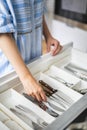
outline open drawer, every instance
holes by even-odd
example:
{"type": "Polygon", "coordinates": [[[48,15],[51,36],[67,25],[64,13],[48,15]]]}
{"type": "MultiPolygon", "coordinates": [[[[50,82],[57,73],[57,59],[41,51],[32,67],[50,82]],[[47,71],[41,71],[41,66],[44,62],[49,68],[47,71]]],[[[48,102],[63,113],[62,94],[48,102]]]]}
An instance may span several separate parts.
{"type": "Polygon", "coordinates": [[[33,130],[30,126],[25,123],[20,119],[16,116],[9,110],[3,105],[0,103],[0,130],[33,130]]]}
{"type": "MultiPolygon", "coordinates": [[[[69,111],[74,107],[74,104],[78,103],[85,95],[87,88],[87,81],[83,79],[77,75],[71,72],[71,71],[65,68],[68,66],[73,67],[69,65],[75,64],[75,70],[81,73],[79,74],[84,73],[86,78],[86,74],[84,70],[87,70],[87,61],[85,61],[85,58],[87,58],[87,55],[73,49],[72,43],[69,43],[64,46],[63,50],[59,54],[54,57],[49,54],[44,55],[35,61],[29,64],[28,67],[32,74],[40,84],[43,88],[45,86],[40,83],[44,82],[46,86],[47,85],[51,87],[53,89],[57,91],[51,95],[47,95],[47,103],[39,104],[38,104],[31,100],[29,96],[26,95],[23,87],[18,77],[14,71],[0,78],[0,101],[3,106],[9,111],[9,114],[13,114],[17,119],[23,122],[32,130],[36,130],[43,129],[47,129],[51,130],[50,125],[54,123],[57,119],[60,123],[59,119],[61,119],[61,123],[63,115],[69,111]],[[45,106],[46,109],[43,109],[42,106],[45,106]],[[25,110],[29,112],[26,114],[25,110]]],[[[54,127],[53,129],[57,130],[55,126],[54,127]]]]}

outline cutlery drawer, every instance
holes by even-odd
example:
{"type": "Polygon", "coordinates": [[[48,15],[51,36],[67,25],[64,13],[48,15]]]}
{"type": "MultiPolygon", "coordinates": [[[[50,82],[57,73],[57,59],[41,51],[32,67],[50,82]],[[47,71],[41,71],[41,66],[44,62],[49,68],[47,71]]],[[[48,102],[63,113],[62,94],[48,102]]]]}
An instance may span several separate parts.
{"type": "MultiPolygon", "coordinates": [[[[75,105],[78,104],[79,100],[82,100],[81,103],[85,102],[85,98],[83,102],[82,98],[83,99],[85,95],[80,94],[78,91],[81,89],[87,89],[87,82],[79,78],[64,68],[69,64],[74,63],[78,66],[87,70],[87,61],[84,59],[87,59],[87,55],[72,49],[72,43],[68,43],[64,48],[61,53],[54,57],[49,54],[42,56],[38,59],[29,64],[28,67],[32,74],[36,79],[38,82],[41,81],[45,82],[47,84],[52,87],[52,88],[57,90],[57,92],[47,98],[48,103],[46,104],[45,105],[53,111],[59,115],[57,118],[52,116],[46,111],[45,111],[33,102],[24,97],[23,93],[25,93],[24,89],[18,77],[14,71],[0,78],[0,107],[5,113],[7,115],[2,117],[14,121],[18,124],[21,124],[21,127],[25,130],[35,130],[35,126],[37,130],[41,129],[40,128],[40,127],[44,129],[51,130],[51,126],[53,129],[55,128],[59,125],[64,126],[65,123],[66,125],[66,121],[71,121],[71,117],[69,120],[67,116],[72,115],[73,119],[77,114],[73,115],[73,114],[75,110],[75,112],[79,113],[78,109],[80,108],[80,104],[79,106],[75,105]],[[36,116],[40,118],[42,122],[41,124],[38,124],[37,120],[34,118],[29,115],[24,113],[25,112],[20,113],[21,110],[17,109],[16,106],[19,107],[21,105],[34,113],[36,117],[36,116]],[[65,81],[68,83],[74,84],[72,86],[68,86],[64,83],[65,81]],[[58,101],[56,103],[56,97],[58,101]],[[58,120],[57,124],[53,122],[57,122],[58,120]],[[63,121],[63,125],[62,125],[62,121],[63,121]],[[54,78],[59,78],[57,79],[54,78]]],[[[7,122],[8,126],[11,123],[7,122]]],[[[2,125],[3,121],[1,120],[0,120],[2,125]]],[[[57,129],[61,130],[60,127],[57,129]]]]}
{"type": "MultiPolygon", "coordinates": [[[[3,129],[4,130],[16,130],[14,129],[21,130],[34,130],[30,127],[20,119],[16,116],[7,108],[6,107],[6,106],[0,103],[0,128],[4,128],[3,129]]],[[[3,130],[1,129],[0,129],[1,130],[3,130]]]]}
{"type": "MultiPolygon", "coordinates": [[[[25,124],[29,126],[29,124],[26,124],[25,119],[26,115],[28,119],[29,117],[29,121],[31,120],[37,124],[39,123],[37,122],[38,120],[43,122],[41,122],[42,123],[46,123],[47,125],[51,123],[55,120],[55,118],[51,116],[36,105],[30,101],[28,100],[23,96],[13,89],[10,89],[4,92],[5,93],[0,94],[0,101],[3,106],[7,108],[7,111],[9,111],[9,114],[13,114],[14,115],[13,111],[11,110],[16,110],[23,118],[23,114],[24,114],[24,120],[22,119],[18,116],[18,118],[20,118],[24,123],[25,121],[25,124]],[[28,110],[29,108],[29,112],[27,113],[23,111],[23,112],[19,109],[20,110],[17,110],[17,106],[20,106],[18,105],[26,107],[28,110]],[[32,114],[33,112],[33,116],[32,114]]],[[[17,112],[16,115],[14,116],[17,116],[17,112]]]]}

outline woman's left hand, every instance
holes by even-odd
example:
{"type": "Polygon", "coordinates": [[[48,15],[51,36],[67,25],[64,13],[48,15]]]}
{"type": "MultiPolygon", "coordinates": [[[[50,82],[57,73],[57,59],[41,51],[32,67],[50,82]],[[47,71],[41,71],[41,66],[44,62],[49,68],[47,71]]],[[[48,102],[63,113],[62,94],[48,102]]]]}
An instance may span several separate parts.
{"type": "Polygon", "coordinates": [[[62,45],[61,47],[60,42],[52,37],[50,37],[48,38],[46,44],[47,42],[47,51],[50,52],[51,50],[51,54],[54,56],[60,52],[62,48],[62,45]]]}

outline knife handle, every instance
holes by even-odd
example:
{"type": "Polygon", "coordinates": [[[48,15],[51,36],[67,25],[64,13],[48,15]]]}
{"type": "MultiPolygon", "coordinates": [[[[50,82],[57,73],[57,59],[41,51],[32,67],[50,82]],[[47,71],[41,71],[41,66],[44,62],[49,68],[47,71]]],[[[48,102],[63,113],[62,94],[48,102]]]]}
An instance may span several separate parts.
{"type": "Polygon", "coordinates": [[[53,88],[42,80],[39,80],[39,83],[44,86],[44,87],[49,89],[49,90],[53,92],[51,93],[54,93],[58,91],[58,90],[53,88]]]}
{"type": "Polygon", "coordinates": [[[51,96],[53,93],[51,90],[44,86],[45,85],[40,84],[45,92],[49,94],[51,96]]]}

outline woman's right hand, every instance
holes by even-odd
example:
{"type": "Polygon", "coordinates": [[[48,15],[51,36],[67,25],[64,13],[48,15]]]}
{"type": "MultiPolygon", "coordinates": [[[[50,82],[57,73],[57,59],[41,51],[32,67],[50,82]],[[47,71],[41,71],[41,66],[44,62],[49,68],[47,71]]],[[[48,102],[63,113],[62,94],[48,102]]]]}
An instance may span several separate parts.
{"type": "Polygon", "coordinates": [[[23,80],[22,81],[23,85],[25,90],[28,95],[32,96],[38,100],[39,101],[46,101],[47,100],[44,90],[42,88],[32,76],[31,77],[29,76],[28,78],[28,76],[23,80]]]}

